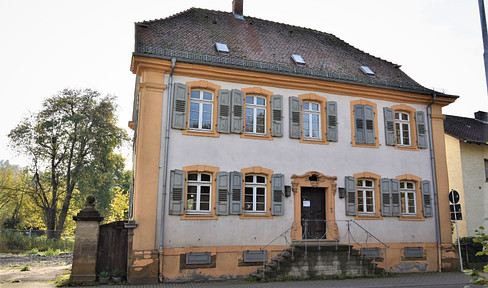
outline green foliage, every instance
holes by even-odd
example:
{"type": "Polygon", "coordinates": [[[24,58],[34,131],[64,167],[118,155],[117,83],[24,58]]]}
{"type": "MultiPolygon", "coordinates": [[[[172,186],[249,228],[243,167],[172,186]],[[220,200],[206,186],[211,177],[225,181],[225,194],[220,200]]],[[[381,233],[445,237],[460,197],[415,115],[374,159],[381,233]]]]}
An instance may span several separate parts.
{"type": "Polygon", "coordinates": [[[30,267],[28,266],[24,266],[19,270],[22,272],[26,271],[30,271],[30,267]]]}
{"type": "MultiPolygon", "coordinates": [[[[477,252],[476,255],[479,256],[484,256],[488,255],[488,235],[485,231],[484,227],[479,227],[479,230],[476,230],[477,237],[472,240],[476,243],[481,243],[482,247],[481,251],[477,252]]],[[[479,273],[478,271],[474,270],[465,270],[464,272],[471,277],[471,283],[473,283],[477,286],[484,285],[484,287],[487,287],[488,281],[485,275],[479,273]]],[[[486,266],[485,264],[483,271],[484,273],[488,273],[488,263],[486,266]]]]}
{"type": "Polygon", "coordinates": [[[47,253],[56,253],[56,251],[60,252],[60,250],[65,251],[73,251],[74,245],[74,237],[70,237],[58,239],[49,239],[46,235],[40,236],[28,236],[21,232],[17,231],[0,230],[0,253],[25,252],[36,254],[40,254],[39,250],[40,251],[49,251],[50,248],[52,252],[47,253]]]}
{"type": "Polygon", "coordinates": [[[56,287],[60,287],[73,286],[74,283],[72,282],[71,277],[71,273],[70,271],[65,274],[57,276],[55,280],[56,287]]]}
{"type": "Polygon", "coordinates": [[[115,277],[121,277],[125,276],[125,274],[122,270],[118,269],[116,269],[112,271],[112,276],[115,277]]]}
{"type": "Polygon", "coordinates": [[[461,239],[460,237],[461,251],[464,262],[465,261],[469,260],[470,263],[488,263],[488,255],[482,255],[478,252],[483,250],[483,245],[480,241],[481,238],[475,237],[462,237],[461,239]]]}
{"type": "Polygon", "coordinates": [[[29,157],[32,163],[28,171],[30,181],[25,192],[33,206],[42,212],[42,217],[37,217],[44,221],[46,229],[53,232],[49,232],[48,237],[60,238],[60,234],[55,232],[64,230],[66,220],[70,221],[72,215],[83,206],[85,197],[89,194],[95,195],[98,199],[98,207],[102,213],[106,211],[111,201],[110,192],[119,180],[123,178],[123,158],[113,151],[120,146],[129,138],[124,130],[116,126],[117,118],[115,114],[116,108],[114,96],[101,97],[100,93],[89,89],[83,90],[76,90],[66,89],[45,100],[41,110],[22,120],[8,135],[13,148],[29,157]]]}
{"type": "Polygon", "coordinates": [[[102,278],[107,278],[111,275],[106,271],[103,271],[99,273],[99,277],[102,278]]]}

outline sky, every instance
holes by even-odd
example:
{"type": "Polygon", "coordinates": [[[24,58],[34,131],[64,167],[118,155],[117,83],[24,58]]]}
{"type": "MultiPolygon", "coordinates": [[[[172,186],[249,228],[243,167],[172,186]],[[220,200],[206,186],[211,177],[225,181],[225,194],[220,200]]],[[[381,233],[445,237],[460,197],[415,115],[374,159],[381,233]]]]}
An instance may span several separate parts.
{"type": "MultiPolygon", "coordinates": [[[[232,0],[132,0],[0,0],[0,93],[2,101],[0,112],[0,160],[9,160],[11,164],[28,165],[27,159],[10,148],[8,134],[28,113],[40,111],[43,100],[66,88],[80,89],[89,88],[97,90],[103,95],[111,94],[117,96],[119,126],[124,128],[132,135],[126,124],[131,118],[135,76],[130,72],[131,54],[134,48],[134,22],[164,18],[193,7],[232,12],[232,0]]],[[[488,111],[488,99],[484,67],[482,38],[478,4],[478,0],[304,0],[298,1],[276,0],[244,0],[244,15],[313,29],[333,34],[351,45],[376,57],[401,65],[402,70],[423,86],[460,97],[456,102],[443,109],[444,114],[471,117],[479,110],[488,111]]],[[[130,161],[131,155],[130,146],[119,151],[130,161]]]]}

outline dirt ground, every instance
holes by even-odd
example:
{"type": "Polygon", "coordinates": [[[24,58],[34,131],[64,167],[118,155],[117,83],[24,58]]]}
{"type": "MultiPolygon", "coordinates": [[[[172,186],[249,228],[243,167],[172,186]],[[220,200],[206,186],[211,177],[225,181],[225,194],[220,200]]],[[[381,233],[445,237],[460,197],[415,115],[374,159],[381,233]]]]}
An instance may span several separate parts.
{"type": "Polygon", "coordinates": [[[58,256],[23,255],[9,254],[0,254],[0,287],[4,288],[25,288],[38,287],[40,288],[55,287],[54,279],[55,280],[57,276],[68,273],[71,269],[72,253],[66,253],[58,256]],[[29,271],[20,271],[25,266],[29,267],[29,271]]]}

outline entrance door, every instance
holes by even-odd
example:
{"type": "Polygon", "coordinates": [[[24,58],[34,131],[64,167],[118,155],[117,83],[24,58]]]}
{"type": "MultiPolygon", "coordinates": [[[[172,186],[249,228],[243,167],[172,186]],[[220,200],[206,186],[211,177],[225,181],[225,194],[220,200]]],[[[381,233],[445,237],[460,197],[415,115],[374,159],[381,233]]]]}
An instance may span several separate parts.
{"type": "Polygon", "coordinates": [[[301,211],[302,227],[303,239],[326,239],[325,202],[325,188],[301,187],[301,211]]]}

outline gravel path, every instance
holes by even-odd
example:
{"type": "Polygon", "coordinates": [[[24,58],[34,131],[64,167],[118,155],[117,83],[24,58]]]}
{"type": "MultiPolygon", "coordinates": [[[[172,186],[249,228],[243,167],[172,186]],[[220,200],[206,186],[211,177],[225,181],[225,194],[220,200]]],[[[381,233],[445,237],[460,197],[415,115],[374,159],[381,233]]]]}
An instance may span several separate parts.
{"type": "Polygon", "coordinates": [[[72,252],[68,253],[63,253],[57,256],[25,255],[27,254],[0,254],[0,269],[28,266],[31,267],[61,266],[70,265],[72,262],[72,252]]]}

